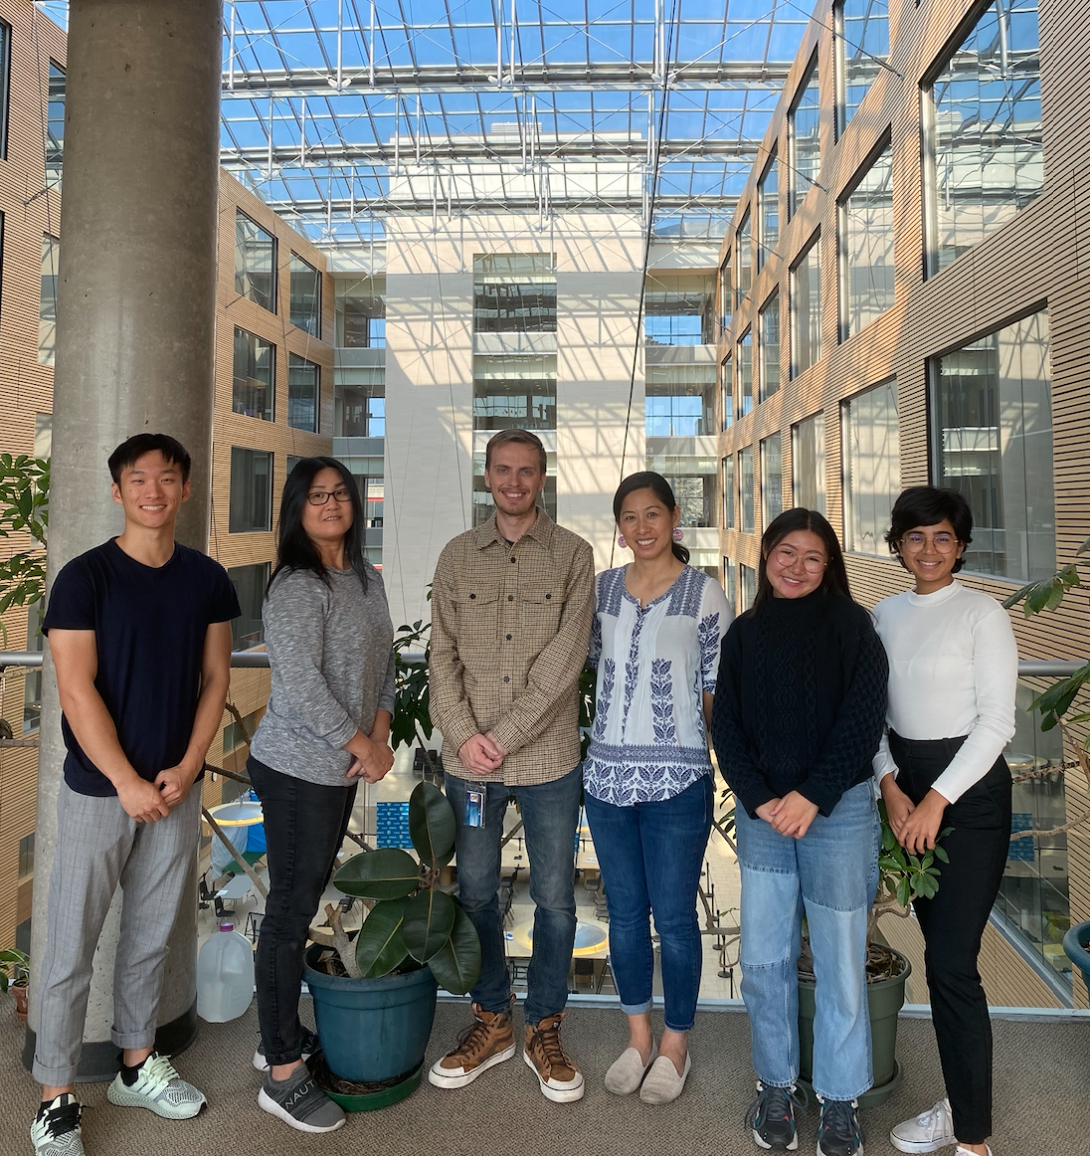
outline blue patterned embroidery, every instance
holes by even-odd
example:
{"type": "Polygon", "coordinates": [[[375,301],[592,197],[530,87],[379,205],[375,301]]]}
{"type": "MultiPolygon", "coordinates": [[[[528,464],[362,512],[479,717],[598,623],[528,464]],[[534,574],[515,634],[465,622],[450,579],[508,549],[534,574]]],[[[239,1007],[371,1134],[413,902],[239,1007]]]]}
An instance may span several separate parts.
{"type": "Polygon", "coordinates": [[[594,738],[599,739],[604,735],[610,703],[615,684],[615,661],[607,658],[602,665],[602,673],[601,686],[598,692],[594,732],[594,738]]]}
{"type": "Polygon", "coordinates": [[[621,567],[603,572],[598,578],[598,613],[619,617],[624,588],[624,578],[625,568],[621,567]]]}
{"type": "Polygon", "coordinates": [[[687,567],[672,588],[670,601],[666,612],[668,616],[684,616],[696,618],[699,613],[703,592],[704,582],[709,579],[703,572],[687,567]]]}
{"type": "Polygon", "coordinates": [[[592,668],[596,669],[600,661],[602,648],[602,632],[600,616],[596,612],[592,619],[591,635],[588,656],[588,665],[592,668]]]}
{"type": "Polygon", "coordinates": [[[716,612],[701,619],[698,625],[698,636],[701,658],[700,668],[703,674],[703,684],[702,689],[710,693],[714,692],[720,654],[719,623],[720,614],[716,612]]]}
{"type": "Polygon", "coordinates": [[[631,638],[629,653],[625,666],[624,708],[622,718],[622,734],[624,732],[639,673],[638,657],[640,636],[646,616],[646,608],[638,608],[637,615],[631,638]]]}
{"type": "Polygon", "coordinates": [[[670,674],[672,664],[669,660],[657,659],[652,661],[652,671],[650,684],[654,734],[657,742],[669,745],[676,742],[676,732],[673,715],[672,682],[670,674]]]}

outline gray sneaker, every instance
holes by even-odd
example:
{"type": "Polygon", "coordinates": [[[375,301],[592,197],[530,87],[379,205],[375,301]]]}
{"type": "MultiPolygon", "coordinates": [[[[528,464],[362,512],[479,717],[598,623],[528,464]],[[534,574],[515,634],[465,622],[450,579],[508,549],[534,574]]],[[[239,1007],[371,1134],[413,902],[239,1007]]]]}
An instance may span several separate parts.
{"type": "Polygon", "coordinates": [[[80,1121],[82,1105],[71,1093],[63,1093],[49,1102],[43,1102],[31,1126],[31,1137],[37,1156],[84,1156],[80,1121]]]}
{"type": "Polygon", "coordinates": [[[267,1073],[258,1098],[259,1107],[298,1130],[311,1133],[331,1132],[343,1126],[346,1118],[340,1106],[322,1091],[304,1063],[295,1070],[287,1080],[277,1082],[267,1073]]]}
{"type": "Polygon", "coordinates": [[[114,1105],[145,1108],[166,1119],[188,1119],[196,1116],[207,1103],[203,1093],[181,1078],[167,1057],[153,1051],[138,1068],[136,1081],[130,1085],[126,1084],[121,1073],[117,1075],[107,1090],[107,1099],[114,1105]]]}

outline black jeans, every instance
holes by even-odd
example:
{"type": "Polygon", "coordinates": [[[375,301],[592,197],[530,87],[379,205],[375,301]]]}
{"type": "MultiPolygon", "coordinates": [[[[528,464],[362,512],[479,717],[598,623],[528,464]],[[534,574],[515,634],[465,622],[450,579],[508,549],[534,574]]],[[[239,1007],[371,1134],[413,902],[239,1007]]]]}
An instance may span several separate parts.
{"type": "Polygon", "coordinates": [[[274,770],[251,756],[247,762],[248,773],[262,806],[268,851],[269,893],[258,941],[255,968],[259,1024],[265,1055],[270,1065],[290,1064],[301,1057],[303,1033],[298,1014],[307,933],[333,869],[337,853],[346,834],[357,788],[355,783],[345,787],[314,784],[274,770]]]}
{"type": "MultiPolygon", "coordinates": [[[[940,868],[939,889],[934,899],[918,899],[913,903],[925,940],[925,972],[930,991],[934,1029],[956,1137],[962,1143],[982,1144],[992,1132],[992,1035],[988,1007],[977,966],[982,936],[1002,880],[1010,840],[1012,781],[1005,759],[1001,756],[982,779],[946,809],[941,829],[954,828],[941,842],[951,861],[935,864],[940,868]]],[[[890,750],[899,769],[897,784],[917,805],[950,762],[965,739],[907,740],[890,732],[890,750]]]]}

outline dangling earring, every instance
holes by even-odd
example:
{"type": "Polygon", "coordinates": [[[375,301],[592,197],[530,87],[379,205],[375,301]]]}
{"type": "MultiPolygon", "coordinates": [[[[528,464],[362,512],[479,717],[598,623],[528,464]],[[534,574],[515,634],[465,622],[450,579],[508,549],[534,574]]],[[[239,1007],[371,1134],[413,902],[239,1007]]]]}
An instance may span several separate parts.
{"type": "Polygon", "coordinates": [[[625,539],[623,535],[619,535],[617,539],[617,544],[621,549],[625,548],[627,544],[625,539]]]}
{"type": "Polygon", "coordinates": [[[679,543],[684,539],[684,533],[681,527],[675,527],[672,533],[672,540],[679,543]]]}

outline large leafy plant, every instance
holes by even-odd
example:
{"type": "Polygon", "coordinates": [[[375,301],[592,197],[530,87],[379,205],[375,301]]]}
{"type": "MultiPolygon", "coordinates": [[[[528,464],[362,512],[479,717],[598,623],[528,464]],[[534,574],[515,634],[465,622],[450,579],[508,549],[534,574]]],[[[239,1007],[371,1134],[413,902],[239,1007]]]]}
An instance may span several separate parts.
{"type": "Polygon", "coordinates": [[[409,801],[409,831],[418,859],[398,848],[366,850],[348,860],[335,874],[333,884],[346,895],[363,899],[369,909],[354,945],[353,969],[363,978],[377,978],[395,971],[429,967],[439,985],[453,994],[467,994],[479,975],[481,960],[480,944],[475,929],[456,899],[440,888],[441,871],[452,859],[455,837],[455,816],[443,792],[426,780],[416,786],[409,801]]]}
{"type": "MultiPolygon", "coordinates": [[[[32,544],[30,548],[15,552],[0,562],[0,616],[13,606],[25,606],[42,598],[45,590],[46,572],[46,541],[48,522],[48,498],[50,475],[50,460],[0,453],[0,540],[15,536],[29,535],[32,544]]],[[[6,639],[6,634],[0,622],[0,638],[6,639]]]]}
{"type": "MultiPolygon", "coordinates": [[[[927,850],[920,856],[907,851],[899,844],[889,822],[885,803],[880,800],[878,804],[881,821],[881,846],[879,854],[879,880],[876,898],[868,918],[868,944],[872,941],[878,920],[883,914],[890,913],[905,917],[909,916],[912,901],[918,898],[933,898],[938,890],[941,870],[936,864],[949,862],[949,855],[937,840],[935,848],[927,850]]],[[[938,839],[942,839],[952,831],[953,827],[947,827],[939,833],[938,839]]]]}

